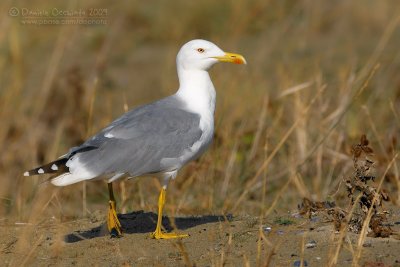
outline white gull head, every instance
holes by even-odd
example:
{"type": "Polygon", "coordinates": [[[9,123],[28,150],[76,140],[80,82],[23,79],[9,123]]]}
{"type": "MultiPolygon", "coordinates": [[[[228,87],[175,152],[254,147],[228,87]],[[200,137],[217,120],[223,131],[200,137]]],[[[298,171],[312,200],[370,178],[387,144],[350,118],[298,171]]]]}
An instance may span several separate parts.
{"type": "Polygon", "coordinates": [[[231,53],[227,53],[222,50],[215,44],[205,40],[197,39],[188,42],[182,46],[177,56],[177,67],[187,70],[201,70],[206,71],[210,69],[215,63],[220,62],[227,62],[239,64],[246,64],[245,60],[242,55],[231,53]]]}
{"type": "Polygon", "coordinates": [[[242,55],[233,53],[225,52],[216,45],[206,40],[197,39],[188,42],[181,47],[176,59],[178,76],[180,86],[176,95],[186,103],[188,110],[200,114],[200,117],[213,115],[215,108],[215,90],[209,75],[208,71],[216,62],[225,62],[239,64],[246,64],[246,61],[242,55]]]}

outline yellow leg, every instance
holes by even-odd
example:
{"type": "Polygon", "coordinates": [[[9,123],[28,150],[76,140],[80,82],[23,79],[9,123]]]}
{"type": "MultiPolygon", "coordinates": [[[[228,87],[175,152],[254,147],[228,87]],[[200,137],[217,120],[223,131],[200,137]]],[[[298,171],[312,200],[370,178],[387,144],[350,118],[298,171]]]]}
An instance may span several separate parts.
{"type": "Polygon", "coordinates": [[[122,229],[121,225],[117,216],[116,207],[116,202],[114,198],[112,183],[108,183],[109,197],[109,207],[107,221],[108,230],[109,230],[111,237],[118,237],[122,236],[122,229]]]}
{"type": "Polygon", "coordinates": [[[167,233],[162,232],[161,228],[162,226],[162,214],[166,196],[166,189],[164,188],[163,187],[160,193],[158,204],[158,217],[156,229],[150,236],[151,238],[158,239],[163,239],[182,238],[190,236],[187,234],[167,233]]]}

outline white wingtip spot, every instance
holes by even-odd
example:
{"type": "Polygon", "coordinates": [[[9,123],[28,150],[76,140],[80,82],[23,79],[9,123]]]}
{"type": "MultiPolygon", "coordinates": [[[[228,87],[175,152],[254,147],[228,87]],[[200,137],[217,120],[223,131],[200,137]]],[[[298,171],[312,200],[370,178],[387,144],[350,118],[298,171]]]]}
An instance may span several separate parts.
{"type": "Polygon", "coordinates": [[[43,174],[44,172],[45,171],[41,168],[37,171],[39,174],[43,174]]]}
{"type": "Polygon", "coordinates": [[[58,168],[56,164],[53,164],[51,167],[51,169],[55,171],[59,169],[58,168]]]}
{"type": "Polygon", "coordinates": [[[113,138],[114,136],[114,135],[108,132],[109,133],[104,134],[104,137],[109,138],[113,138]]]}
{"type": "Polygon", "coordinates": [[[23,176],[24,175],[25,176],[29,176],[29,172],[28,171],[24,172],[23,176]]]}

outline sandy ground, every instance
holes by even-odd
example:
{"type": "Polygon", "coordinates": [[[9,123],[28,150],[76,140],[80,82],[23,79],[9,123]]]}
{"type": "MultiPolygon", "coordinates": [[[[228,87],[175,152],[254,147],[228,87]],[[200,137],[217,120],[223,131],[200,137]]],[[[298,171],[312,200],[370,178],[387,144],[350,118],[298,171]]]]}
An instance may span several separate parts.
{"type": "MultiPolygon", "coordinates": [[[[318,217],[312,220],[290,216],[283,220],[278,216],[263,221],[263,231],[267,241],[259,242],[259,219],[251,216],[222,216],[210,215],[195,217],[179,217],[174,220],[179,232],[187,232],[191,236],[180,240],[154,240],[149,238],[149,233],[154,229],[156,217],[154,213],[140,211],[119,215],[124,229],[124,237],[111,239],[108,235],[104,222],[105,214],[96,212],[86,219],[63,222],[58,222],[54,219],[45,220],[36,226],[14,222],[3,222],[0,228],[0,259],[4,266],[183,266],[187,265],[198,266],[245,266],[247,262],[252,266],[263,265],[267,262],[272,266],[299,266],[302,257],[306,266],[324,266],[330,258],[338,237],[333,230],[332,224],[318,217]]],[[[400,241],[394,238],[367,238],[364,243],[360,266],[400,266],[400,241]]],[[[356,250],[358,235],[348,234],[339,256],[338,266],[350,266],[352,261],[352,251],[356,250]]],[[[396,212],[389,219],[393,230],[400,231],[400,213],[396,212]]],[[[172,229],[169,219],[163,218],[167,229],[172,229]]]]}

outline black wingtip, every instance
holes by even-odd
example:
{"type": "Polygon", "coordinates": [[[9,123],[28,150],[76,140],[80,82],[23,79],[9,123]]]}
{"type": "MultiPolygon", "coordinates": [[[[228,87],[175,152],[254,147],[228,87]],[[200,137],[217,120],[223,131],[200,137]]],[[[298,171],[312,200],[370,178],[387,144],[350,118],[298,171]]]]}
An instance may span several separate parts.
{"type": "Polygon", "coordinates": [[[65,165],[68,160],[67,158],[62,158],[44,165],[28,171],[24,172],[23,176],[31,176],[45,174],[64,173],[69,171],[68,167],[65,165]]]}

